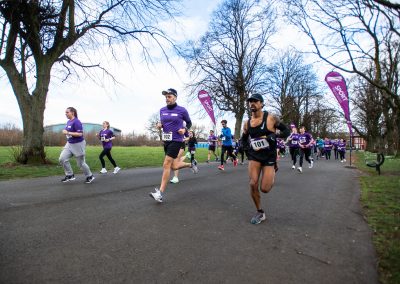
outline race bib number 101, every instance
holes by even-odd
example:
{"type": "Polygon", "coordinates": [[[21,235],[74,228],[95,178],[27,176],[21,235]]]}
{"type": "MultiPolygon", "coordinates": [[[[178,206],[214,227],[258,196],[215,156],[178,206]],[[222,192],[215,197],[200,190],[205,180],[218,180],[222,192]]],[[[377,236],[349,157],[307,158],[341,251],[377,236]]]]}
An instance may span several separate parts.
{"type": "Polygon", "coordinates": [[[264,138],[252,138],[251,140],[251,144],[252,148],[256,151],[263,149],[265,149],[269,147],[269,145],[268,141],[264,138]]]}

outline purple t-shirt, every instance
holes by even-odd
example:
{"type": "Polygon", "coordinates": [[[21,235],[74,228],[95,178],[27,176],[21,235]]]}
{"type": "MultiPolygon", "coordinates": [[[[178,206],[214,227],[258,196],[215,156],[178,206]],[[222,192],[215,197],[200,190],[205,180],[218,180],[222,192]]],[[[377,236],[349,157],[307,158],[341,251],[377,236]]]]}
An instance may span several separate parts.
{"type": "Polygon", "coordinates": [[[290,141],[289,139],[289,147],[292,148],[296,149],[300,147],[299,144],[299,134],[297,133],[293,133],[290,135],[291,139],[290,141]]]}
{"type": "Polygon", "coordinates": [[[346,142],[339,142],[337,143],[338,151],[343,152],[347,151],[346,150],[346,142]]]}
{"type": "Polygon", "coordinates": [[[332,144],[331,140],[324,140],[324,149],[327,150],[331,150],[333,146],[333,142],[332,144]]]}
{"type": "Polygon", "coordinates": [[[102,129],[99,134],[99,138],[102,142],[103,148],[106,149],[111,149],[112,147],[112,142],[111,140],[107,142],[104,140],[114,137],[112,130],[108,129],[102,129]]]}
{"type": "Polygon", "coordinates": [[[183,107],[177,105],[173,108],[169,110],[167,106],[160,109],[160,117],[163,130],[163,141],[167,142],[168,141],[183,142],[184,135],[179,134],[178,131],[179,129],[183,128],[183,122],[190,123],[191,121],[187,110],[183,107]]]}
{"type": "Polygon", "coordinates": [[[281,149],[285,149],[286,145],[285,147],[285,143],[283,139],[279,138],[277,138],[277,147],[281,149]]]}
{"type": "MultiPolygon", "coordinates": [[[[302,134],[299,134],[299,143],[304,146],[308,145],[313,139],[311,135],[312,134],[310,134],[306,132],[302,134]]],[[[309,145],[307,148],[311,147],[313,145],[309,145]]]]}
{"type": "MultiPolygon", "coordinates": [[[[78,118],[73,118],[75,119],[69,120],[68,119],[67,124],[65,128],[68,132],[76,132],[83,133],[83,129],[82,124],[78,118]]],[[[84,139],[83,135],[78,137],[74,137],[70,135],[66,135],[67,139],[68,142],[72,144],[82,142],[84,139]]]]}
{"type": "Polygon", "coordinates": [[[217,141],[211,141],[213,140],[217,140],[217,137],[214,135],[209,135],[208,138],[208,142],[210,146],[214,146],[215,147],[217,143],[217,141]]]}

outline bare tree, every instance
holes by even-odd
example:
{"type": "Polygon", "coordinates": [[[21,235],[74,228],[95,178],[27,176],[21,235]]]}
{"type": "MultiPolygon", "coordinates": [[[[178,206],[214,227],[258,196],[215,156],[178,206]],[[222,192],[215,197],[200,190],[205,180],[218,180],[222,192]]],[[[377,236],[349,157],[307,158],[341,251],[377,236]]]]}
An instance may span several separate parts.
{"type": "Polygon", "coordinates": [[[268,80],[267,78],[269,94],[271,98],[271,103],[284,122],[288,123],[292,122],[298,125],[303,124],[307,129],[311,129],[312,119],[311,113],[315,104],[321,99],[320,89],[317,77],[309,64],[305,64],[302,54],[292,49],[279,54],[273,61],[269,67],[268,80]]]}
{"type": "Polygon", "coordinates": [[[208,90],[214,104],[220,112],[232,112],[236,118],[235,131],[235,136],[239,136],[243,118],[246,110],[246,100],[250,93],[258,91],[262,92],[265,86],[264,77],[266,70],[263,54],[268,46],[270,37],[274,34],[276,15],[273,8],[272,1],[240,0],[225,0],[213,14],[207,33],[197,42],[190,42],[184,56],[188,63],[190,72],[194,83],[188,85],[192,95],[192,99],[196,99],[197,90],[203,89],[208,90]]]}
{"type": "Polygon", "coordinates": [[[173,5],[175,1],[152,0],[146,1],[138,1],[118,0],[114,1],[100,0],[95,1],[63,0],[56,1],[52,0],[35,1],[31,0],[21,0],[17,1],[0,1],[0,23],[1,27],[0,48],[0,66],[5,72],[11,85],[18,102],[22,117],[24,134],[22,155],[19,160],[23,163],[38,161],[45,162],[45,156],[43,140],[43,115],[50,83],[52,77],[51,73],[57,63],[59,68],[64,68],[65,79],[72,74],[75,68],[82,68],[86,70],[93,67],[102,68],[103,72],[108,73],[101,65],[102,57],[92,58],[85,57],[87,51],[95,49],[99,46],[109,45],[110,53],[114,56],[121,51],[113,50],[113,45],[124,46],[128,53],[128,44],[134,40],[142,48],[144,59],[150,60],[146,47],[149,42],[154,42],[162,49],[162,43],[169,40],[165,33],[157,27],[157,21],[173,17],[173,5]]]}
{"type": "Polygon", "coordinates": [[[198,140],[199,138],[203,139],[207,139],[208,135],[207,130],[206,132],[206,127],[203,125],[201,125],[193,124],[191,128],[192,132],[193,130],[195,134],[195,136],[198,140]]]}
{"type": "Polygon", "coordinates": [[[340,0],[336,1],[318,0],[290,0],[287,10],[288,20],[298,27],[309,37],[313,44],[315,54],[324,61],[339,70],[362,77],[365,81],[380,90],[383,97],[395,115],[395,123],[396,132],[400,133],[400,96],[398,91],[388,80],[388,74],[385,70],[385,66],[395,67],[390,58],[397,58],[399,50],[400,34],[400,17],[398,4],[387,1],[357,0],[340,0]],[[366,66],[373,66],[374,72],[368,72],[366,66]]]}
{"type": "Polygon", "coordinates": [[[156,126],[159,121],[160,123],[160,116],[159,112],[155,112],[157,113],[154,113],[150,116],[146,125],[146,129],[152,138],[157,137],[161,142],[162,138],[162,130],[158,128],[156,126]]]}

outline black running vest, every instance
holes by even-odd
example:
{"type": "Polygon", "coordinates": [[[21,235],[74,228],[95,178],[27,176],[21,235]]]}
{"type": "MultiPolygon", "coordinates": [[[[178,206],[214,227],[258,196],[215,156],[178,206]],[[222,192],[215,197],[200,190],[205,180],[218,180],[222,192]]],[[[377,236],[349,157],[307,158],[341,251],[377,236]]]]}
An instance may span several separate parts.
{"type": "Polygon", "coordinates": [[[248,120],[248,133],[251,139],[252,138],[257,138],[266,137],[274,132],[268,130],[267,126],[267,122],[268,112],[266,111],[264,111],[262,122],[260,125],[253,127],[251,127],[250,121],[251,119],[248,120]]]}

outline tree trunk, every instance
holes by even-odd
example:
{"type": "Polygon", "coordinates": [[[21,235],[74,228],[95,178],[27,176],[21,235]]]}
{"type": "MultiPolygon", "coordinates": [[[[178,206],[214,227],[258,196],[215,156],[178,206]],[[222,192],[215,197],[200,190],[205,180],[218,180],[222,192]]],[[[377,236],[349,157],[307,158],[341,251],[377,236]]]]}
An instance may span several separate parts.
{"type": "Polygon", "coordinates": [[[244,110],[240,110],[235,116],[236,120],[235,127],[234,135],[236,139],[239,139],[241,134],[242,125],[244,113],[244,110]]]}
{"type": "Polygon", "coordinates": [[[8,65],[5,69],[13,90],[15,96],[16,96],[20,110],[23,123],[23,143],[22,148],[17,158],[17,162],[25,164],[30,163],[46,163],[46,157],[44,149],[43,134],[44,133],[43,122],[45,106],[48,89],[50,82],[50,69],[44,61],[41,66],[38,67],[36,87],[30,95],[25,78],[19,75],[14,65],[8,65]]]}
{"type": "Polygon", "coordinates": [[[31,163],[46,163],[46,155],[44,149],[43,135],[44,131],[43,125],[43,121],[45,105],[45,100],[40,100],[39,97],[32,96],[30,102],[25,102],[20,104],[20,108],[22,116],[23,122],[23,141],[22,150],[20,154],[19,161],[24,164],[31,163]]]}

